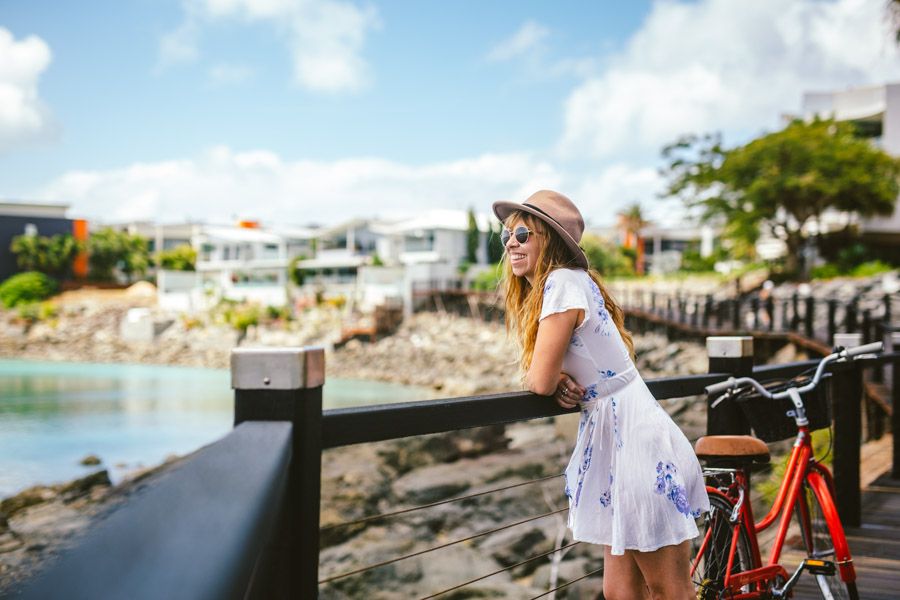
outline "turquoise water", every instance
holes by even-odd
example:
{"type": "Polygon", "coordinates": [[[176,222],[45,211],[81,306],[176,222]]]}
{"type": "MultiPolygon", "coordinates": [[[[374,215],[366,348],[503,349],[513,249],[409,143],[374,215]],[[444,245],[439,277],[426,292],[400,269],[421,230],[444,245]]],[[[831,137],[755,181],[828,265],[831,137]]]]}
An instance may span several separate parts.
{"type": "MultiPolygon", "coordinates": [[[[86,454],[94,454],[101,458],[114,482],[131,469],[158,464],[170,455],[190,452],[221,437],[231,429],[233,417],[233,394],[228,370],[139,365],[72,363],[0,360],[0,499],[30,485],[58,482],[81,476],[99,467],[83,467],[78,463],[86,454]]],[[[428,389],[372,381],[331,379],[325,383],[323,401],[326,408],[426,399],[433,396],[428,389]]]]}

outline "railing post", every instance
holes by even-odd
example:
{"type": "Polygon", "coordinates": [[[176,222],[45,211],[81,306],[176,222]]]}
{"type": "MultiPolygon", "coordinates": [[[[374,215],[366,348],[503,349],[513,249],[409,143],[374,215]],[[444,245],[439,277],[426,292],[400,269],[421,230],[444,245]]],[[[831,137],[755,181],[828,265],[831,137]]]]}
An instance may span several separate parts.
{"type": "Polygon", "coordinates": [[[257,577],[263,579],[254,588],[254,596],[284,598],[316,598],[318,591],[319,530],[321,463],[321,425],[325,359],[323,348],[283,348],[265,349],[237,348],[232,350],[231,359],[232,386],[235,391],[235,425],[245,421],[291,421],[293,425],[293,445],[284,507],[278,534],[270,553],[271,563],[259,565],[257,577]]]}
{"type": "Polygon", "coordinates": [[[806,297],[805,302],[804,325],[806,337],[809,339],[814,339],[814,316],[815,310],[814,297],[810,295],[806,297]]]}
{"type": "Polygon", "coordinates": [[[827,340],[833,340],[836,332],[836,323],[835,319],[837,306],[837,300],[832,298],[827,301],[827,306],[828,310],[827,315],[827,340]]]}
{"type": "MultiPolygon", "coordinates": [[[[859,526],[861,520],[860,455],[862,427],[862,403],[863,387],[860,367],[851,361],[849,364],[837,366],[832,381],[832,394],[834,429],[833,442],[834,452],[833,465],[836,494],[836,504],[842,523],[851,526],[859,526]]],[[[835,346],[851,347],[860,345],[862,335],[858,334],[836,334],[833,341],[835,346]]]]}
{"type": "MultiPolygon", "coordinates": [[[[709,368],[709,373],[728,373],[736,377],[752,375],[753,365],[753,336],[711,336],[706,338],[709,368]]],[[[720,405],[714,410],[708,407],[707,420],[707,435],[738,435],[750,433],[750,426],[737,404],[733,402],[727,402],[720,405]]],[[[711,404],[717,398],[709,397],[707,402],[711,404]]]]}

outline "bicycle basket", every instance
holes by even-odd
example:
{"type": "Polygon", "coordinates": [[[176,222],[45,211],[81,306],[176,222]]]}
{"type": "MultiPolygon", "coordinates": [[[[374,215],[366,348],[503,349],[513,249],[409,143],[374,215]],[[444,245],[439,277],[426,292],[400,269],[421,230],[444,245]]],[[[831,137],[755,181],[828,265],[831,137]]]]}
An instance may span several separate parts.
{"type": "MultiPolygon", "coordinates": [[[[787,414],[795,409],[793,403],[788,399],[775,400],[762,396],[752,388],[735,397],[738,405],[757,437],[766,442],[774,442],[795,437],[797,433],[797,427],[794,418],[787,414]]],[[[829,427],[831,423],[831,409],[825,380],[831,374],[825,374],[817,387],[811,391],[801,395],[811,431],[829,427]]],[[[809,382],[810,377],[803,377],[790,381],[780,381],[770,382],[765,385],[766,389],[773,393],[784,391],[789,385],[802,386],[809,382]]]]}

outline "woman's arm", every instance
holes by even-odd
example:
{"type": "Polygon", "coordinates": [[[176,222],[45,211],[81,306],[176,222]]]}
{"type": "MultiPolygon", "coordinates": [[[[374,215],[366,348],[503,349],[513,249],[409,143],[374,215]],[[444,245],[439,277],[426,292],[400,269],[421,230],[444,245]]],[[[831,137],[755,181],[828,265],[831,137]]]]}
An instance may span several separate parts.
{"type": "MultiPolygon", "coordinates": [[[[532,361],[525,378],[526,387],[532,392],[542,395],[554,395],[560,383],[562,366],[565,353],[576,325],[583,320],[584,313],[583,309],[572,309],[547,316],[539,323],[532,361]]],[[[584,388],[578,387],[578,399],[584,392],[584,388]]]]}

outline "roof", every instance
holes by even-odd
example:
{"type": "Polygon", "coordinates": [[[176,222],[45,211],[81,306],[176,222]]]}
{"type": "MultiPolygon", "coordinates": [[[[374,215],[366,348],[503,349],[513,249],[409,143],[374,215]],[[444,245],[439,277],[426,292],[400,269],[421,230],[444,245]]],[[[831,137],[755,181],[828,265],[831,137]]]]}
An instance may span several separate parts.
{"type": "Polygon", "coordinates": [[[209,238],[222,241],[241,242],[280,243],[284,240],[280,235],[256,229],[235,227],[220,227],[206,226],[201,229],[201,234],[209,238]]]}
{"type": "MultiPolygon", "coordinates": [[[[383,224],[377,228],[377,232],[386,235],[437,229],[467,231],[469,226],[468,211],[445,209],[435,209],[426,212],[419,216],[389,224],[383,224]]],[[[492,221],[486,214],[476,214],[476,223],[482,232],[488,232],[492,221]]]]}
{"type": "Polygon", "coordinates": [[[71,205],[67,204],[27,202],[7,202],[0,202],[0,215],[9,216],[43,217],[48,218],[66,218],[66,213],[71,205]]]}

